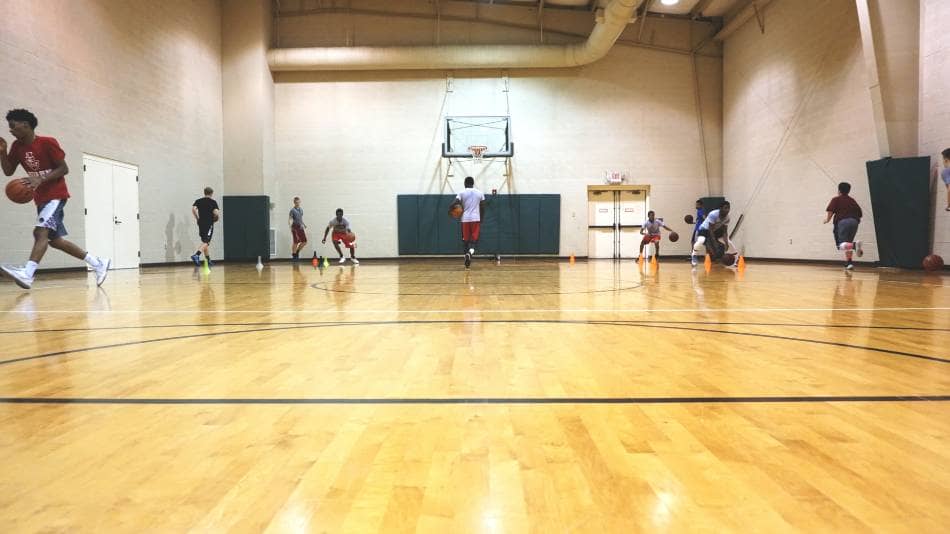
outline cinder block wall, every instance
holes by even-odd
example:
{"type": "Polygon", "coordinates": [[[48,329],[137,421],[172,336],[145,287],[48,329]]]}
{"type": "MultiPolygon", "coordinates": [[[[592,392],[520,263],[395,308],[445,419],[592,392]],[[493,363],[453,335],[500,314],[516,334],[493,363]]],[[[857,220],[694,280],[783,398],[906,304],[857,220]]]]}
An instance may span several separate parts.
{"type": "MultiPolygon", "coordinates": [[[[138,165],[140,174],[141,249],[142,263],[184,260],[198,241],[189,206],[207,184],[222,192],[221,41],[220,6],[213,0],[175,0],[158,2],[150,0],[81,0],[54,2],[23,0],[6,0],[3,7],[3,22],[0,26],[0,68],[4,82],[0,97],[0,112],[21,106],[34,112],[39,118],[38,134],[57,137],[65,151],[70,169],[67,181],[72,197],[66,209],[66,223],[71,239],[95,252],[96,244],[84,242],[82,153],[87,153],[138,165]]],[[[21,263],[26,260],[31,246],[35,207],[6,203],[0,213],[0,261],[21,263]]],[[[78,267],[79,262],[57,251],[49,252],[41,267],[78,267]]],[[[9,132],[2,133],[10,144],[9,132]]],[[[23,176],[22,168],[13,176],[23,176]]]]}
{"type": "Polygon", "coordinates": [[[878,259],[864,162],[878,158],[870,100],[867,88],[855,3],[838,0],[775,0],[765,11],[765,34],[753,19],[726,40],[724,55],[723,127],[724,135],[724,188],[731,199],[735,218],[744,213],[746,218],[735,242],[750,256],[783,258],[840,259],[842,254],[835,250],[830,225],[822,225],[826,204],[836,193],[836,184],[842,180],[853,183],[852,195],[865,211],[858,237],[868,244],[864,261],[878,259]]]}
{"type": "MultiPolygon", "coordinates": [[[[625,170],[632,182],[652,185],[651,207],[683,233],[687,233],[681,217],[692,210],[694,200],[707,194],[707,174],[717,183],[721,176],[721,58],[698,56],[697,61],[701,104],[706,132],[706,159],[700,145],[698,112],[692,64],[688,55],[618,45],[601,61],[582,68],[557,70],[457,71],[449,94],[445,72],[285,73],[276,74],[275,107],[277,177],[281,195],[274,210],[280,256],[289,255],[290,237],[285,217],[294,195],[302,197],[312,244],[316,244],[335,208],[342,206],[359,237],[361,255],[373,257],[397,256],[396,195],[402,193],[441,193],[461,189],[464,176],[472,173],[479,188],[507,193],[561,193],[561,254],[587,255],[587,184],[602,183],[604,170],[625,170]],[[510,113],[516,152],[510,190],[504,187],[503,164],[462,164],[448,185],[442,179],[445,163],[440,156],[444,115],[486,115],[510,113]],[[508,74],[509,91],[505,92],[503,75],[508,74]]],[[[281,18],[277,34],[281,46],[339,46],[345,44],[430,44],[436,41],[435,22],[421,19],[381,19],[367,16],[303,15],[281,18]]],[[[537,43],[538,32],[444,21],[439,29],[439,42],[467,44],[483,42],[537,43]]],[[[651,19],[643,40],[659,45],[685,48],[701,35],[700,28],[685,21],[651,19]]],[[[586,35],[594,21],[590,12],[552,14],[563,19],[560,27],[575,27],[586,35]]],[[[686,254],[689,242],[665,245],[667,253],[686,254]]],[[[578,40],[546,33],[546,43],[578,40]]],[[[636,39],[636,27],[632,24],[621,38],[636,39]]]]}

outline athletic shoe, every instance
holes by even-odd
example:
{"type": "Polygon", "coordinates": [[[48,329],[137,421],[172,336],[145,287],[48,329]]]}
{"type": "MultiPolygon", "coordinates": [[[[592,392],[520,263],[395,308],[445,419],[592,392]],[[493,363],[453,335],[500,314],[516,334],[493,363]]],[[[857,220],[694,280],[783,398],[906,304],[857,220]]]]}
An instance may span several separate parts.
{"type": "Polygon", "coordinates": [[[341,256],[338,263],[340,264],[344,264],[346,260],[346,258],[341,256]]]}
{"type": "Polygon", "coordinates": [[[207,259],[207,263],[209,267],[215,266],[214,265],[214,264],[210,257],[208,258],[207,259]]]}
{"type": "Polygon", "coordinates": [[[17,285],[24,289],[30,289],[34,279],[32,276],[28,276],[25,268],[13,266],[14,265],[4,265],[0,267],[6,274],[12,278],[17,285]]]}
{"type": "Polygon", "coordinates": [[[354,258],[351,258],[351,260],[354,264],[358,265],[359,263],[358,259],[354,258]]]}
{"type": "Polygon", "coordinates": [[[468,252],[470,256],[474,256],[475,250],[474,248],[470,248],[468,252]]]}
{"type": "Polygon", "coordinates": [[[854,242],[854,246],[858,257],[862,257],[863,255],[862,241],[858,240],[854,242]]]}
{"type": "Polygon", "coordinates": [[[848,262],[845,267],[846,270],[853,270],[854,267],[852,262],[848,262]]]}
{"type": "Polygon", "coordinates": [[[469,269],[471,262],[471,255],[470,253],[466,253],[464,257],[465,258],[464,263],[465,267],[469,269]]]}
{"type": "Polygon", "coordinates": [[[697,266],[698,263],[695,255],[691,255],[690,260],[691,264],[693,267],[697,266]]]}
{"type": "Polygon", "coordinates": [[[190,257],[192,259],[196,266],[201,266],[201,258],[199,254],[195,254],[190,257]]]}
{"type": "Polygon", "coordinates": [[[109,267],[111,266],[111,259],[98,258],[99,264],[94,270],[96,275],[96,282],[97,286],[101,286],[105,280],[108,274],[109,267]]]}

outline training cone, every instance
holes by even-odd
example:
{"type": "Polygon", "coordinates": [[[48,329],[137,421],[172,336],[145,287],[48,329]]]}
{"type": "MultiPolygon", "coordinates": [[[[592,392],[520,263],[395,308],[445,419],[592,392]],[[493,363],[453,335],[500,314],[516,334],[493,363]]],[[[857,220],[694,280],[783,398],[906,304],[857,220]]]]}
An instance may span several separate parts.
{"type": "Polygon", "coordinates": [[[323,267],[327,268],[328,266],[329,268],[329,259],[328,257],[324,257],[323,263],[323,267]]]}
{"type": "Polygon", "coordinates": [[[711,259],[708,253],[705,256],[704,265],[704,267],[708,272],[711,268],[711,259]]]}
{"type": "Polygon", "coordinates": [[[261,260],[261,256],[258,256],[257,261],[256,268],[257,270],[261,270],[263,269],[263,265],[261,260]]]}
{"type": "Polygon", "coordinates": [[[745,263],[744,256],[740,255],[738,261],[737,266],[740,271],[744,270],[745,268],[745,263]]]}
{"type": "Polygon", "coordinates": [[[316,252],[314,252],[313,255],[312,259],[312,263],[313,267],[317,267],[319,262],[316,252]]]}
{"type": "Polygon", "coordinates": [[[575,258],[574,254],[571,254],[569,258],[569,262],[571,265],[575,264],[575,258]]]}
{"type": "Polygon", "coordinates": [[[651,266],[656,267],[658,264],[657,259],[655,253],[651,258],[651,266]]]}
{"type": "Polygon", "coordinates": [[[203,274],[210,274],[210,267],[209,267],[207,258],[206,256],[203,260],[202,269],[201,269],[203,274]]]}
{"type": "Polygon", "coordinates": [[[636,262],[638,265],[642,265],[643,263],[643,258],[642,254],[640,255],[639,255],[636,262]]]}

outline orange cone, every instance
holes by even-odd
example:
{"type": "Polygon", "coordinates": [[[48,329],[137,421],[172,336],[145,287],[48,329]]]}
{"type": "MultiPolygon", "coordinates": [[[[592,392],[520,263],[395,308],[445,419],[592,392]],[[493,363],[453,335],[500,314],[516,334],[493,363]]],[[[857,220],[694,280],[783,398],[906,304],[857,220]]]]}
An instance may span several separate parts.
{"type": "Polygon", "coordinates": [[[639,257],[638,258],[636,263],[639,265],[642,265],[643,261],[643,257],[642,254],[637,256],[639,257]]]}
{"type": "Polygon", "coordinates": [[[744,256],[740,255],[739,258],[737,266],[740,271],[743,271],[745,268],[745,263],[744,256]]]}
{"type": "Polygon", "coordinates": [[[704,264],[704,268],[708,271],[711,269],[712,263],[711,264],[711,259],[708,253],[705,256],[704,264]]]}
{"type": "Polygon", "coordinates": [[[576,264],[575,263],[575,258],[574,254],[571,254],[569,259],[569,263],[572,265],[576,264]]]}
{"type": "Polygon", "coordinates": [[[651,258],[651,266],[656,267],[657,265],[657,261],[655,253],[651,258]]]}

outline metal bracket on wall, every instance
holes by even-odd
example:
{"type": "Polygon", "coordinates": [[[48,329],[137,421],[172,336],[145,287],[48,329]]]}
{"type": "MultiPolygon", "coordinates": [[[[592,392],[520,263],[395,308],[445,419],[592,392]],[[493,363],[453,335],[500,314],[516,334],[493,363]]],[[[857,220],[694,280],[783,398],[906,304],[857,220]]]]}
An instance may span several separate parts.
{"type": "Polygon", "coordinates": [[[756,19],[760,29],[760,33],[764,34],[765,32],[764,20],[762,15],[755,0],[753,0],[752,4],[755,14],[756,19]]]}

